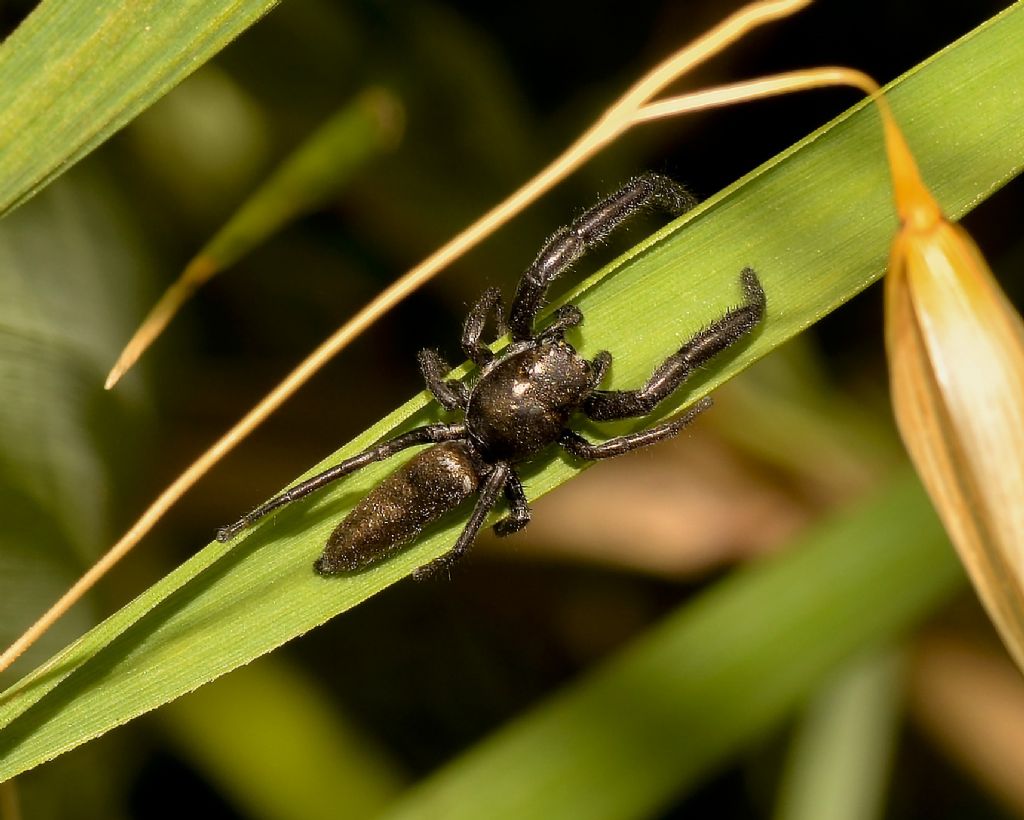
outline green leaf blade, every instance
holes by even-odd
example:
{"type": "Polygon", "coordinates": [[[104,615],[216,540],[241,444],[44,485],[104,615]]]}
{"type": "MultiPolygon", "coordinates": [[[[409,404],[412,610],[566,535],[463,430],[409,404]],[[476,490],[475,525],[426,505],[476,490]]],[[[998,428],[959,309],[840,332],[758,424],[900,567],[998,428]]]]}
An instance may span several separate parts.
{"type": "Polygon", "coordinates": [[[278,0],[194,0],[99,3],[88,0],[44,0],[0,47],[0,168],[0,215],[21,203],[102,142],[202,64],[273,7],[278,0]]]}

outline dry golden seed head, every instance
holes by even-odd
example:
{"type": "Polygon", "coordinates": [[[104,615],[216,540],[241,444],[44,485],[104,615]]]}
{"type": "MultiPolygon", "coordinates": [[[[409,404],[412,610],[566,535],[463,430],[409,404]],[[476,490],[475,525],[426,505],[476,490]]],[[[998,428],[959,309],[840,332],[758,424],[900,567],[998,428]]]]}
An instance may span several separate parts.
{"type": "Polygon", "coordinates": [[[1015,660],[1024,669],[1024,324],[999,287],[979,250],[964,230],[942,218],[930,219],[939,210],[923,187],[909,195],[897,187],[897,199],[905,222],[894,240],[886,289],[886,332],[894,409],[902,438],[980,596],[1015,660]]]}

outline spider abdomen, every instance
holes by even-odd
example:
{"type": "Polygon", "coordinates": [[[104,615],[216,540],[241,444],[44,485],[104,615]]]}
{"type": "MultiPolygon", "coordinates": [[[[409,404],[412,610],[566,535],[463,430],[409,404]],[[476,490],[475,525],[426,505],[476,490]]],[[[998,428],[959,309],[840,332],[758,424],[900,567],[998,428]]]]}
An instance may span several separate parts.
{"type": "Polygon", "coordinates": [[[591,365],[564,341],[529,348],[500,361],[485,373],[473,389],[466,414],[467,430],[489,460],[518,461],[527,458],[558,439],[569,418],[592,389],[591,365]]]}
{"type": "Polygon", "coordinates": [[[456,440],[435,445],[418,454],[371,490],[333,531],[321,556],[314,564],[317,573],[328,575],[357,570],[377,561],[415,538],[426,526],[477,492],[480,481],[478,460],[470,445],[456,440]]]}

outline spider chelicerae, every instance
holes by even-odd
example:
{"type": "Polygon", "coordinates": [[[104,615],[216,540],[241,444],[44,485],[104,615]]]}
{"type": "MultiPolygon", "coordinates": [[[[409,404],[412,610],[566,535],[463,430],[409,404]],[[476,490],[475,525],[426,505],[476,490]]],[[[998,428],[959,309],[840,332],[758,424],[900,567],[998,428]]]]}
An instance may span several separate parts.
{"type": "Polygon", "coordinates": [[[464,422],[427,424],[378,444],[285,491],[218,532],[217,539],[224,542],[274,510],[302,498],[363,467],[416,445],[433,444],[373,488],[334,530],[314,567],[319,574],[330,575],[359,570],[410,542],[428,525],[472,496],[478,496],[468,521],[451,550],[413,573],[419,579],[451,565],[469,549],[490,511],[504,494],[510,513],[494,525],[498,536],[517,532],[530,521],[530,511],[516,465],[556,443],[579,459],[600,459],[619,455],[674,436],[712,403],[702,399],[680,418],[594,444],[566,426],[575,412],[599,422],[647,415],[686,380],[692,371],[749,333],[763,319],[766,297],[755,272],[749,266],[739,275],[745,300],[696,334],[667,358],[639,390],[599,390],[612,358],[606,350],[587,360],[563,338],[567,330],[582,323],[582,312],[572,304],[559,307],[547,327],[535,328],[550,283],[632,214],[656,208],[678,216],[697,202],[678,182],[650,172],[638,176],[552,236],[520,280],[507,322],[499,289],[488,288],[467,314],[461,338],[462,349],[479,370],[469,381],[445,378],[451,367],[436,350],[424,349],[417,358],[428,389],[446,410],[464,412],[464,422]],[[489,319],[496,325],[495,339],[511,333],[511,343],[494,355],[482,337],[489,319]]]}

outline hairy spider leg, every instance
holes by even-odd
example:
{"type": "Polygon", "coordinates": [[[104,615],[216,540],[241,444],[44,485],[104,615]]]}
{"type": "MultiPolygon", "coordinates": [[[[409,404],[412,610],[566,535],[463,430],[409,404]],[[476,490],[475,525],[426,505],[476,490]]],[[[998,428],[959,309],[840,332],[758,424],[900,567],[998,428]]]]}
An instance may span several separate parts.
{"type": "Polygon", "coordinates": [[[468,401],[469,393],[465,384],[458,380],[446,378],[446,374],[453,370],[451,366],[435,349],[420,349],[417,357],[423,379],[429,391],[445,410],[464,409],[468,401]]]}
{"type": "Polygon", "coordinates": [[[593,376],[591,385],[592,389],[598,388],[602,381],[603,381],[612,362],[612,354],[608,350],[603,350],[598,352],[591,361],[591,365],[593,376]]]}
{"type": "Polygon", "coordinates": [[[556,343],[563,340],[566,331],[581,324],[584,318],[581,310],[576,305],[566,304],[561,306],[555,311],[551,324],[538,334],[534,340],[537,345],[556,343]]]}
{"type": "Polygon", "coordinates": [[[636,432],[615,437],[598,444],[592,443],[573,431],[567,430],[563,433],[559,441],[562,447],[572,455],[580,459],[593,460],[614,457],[673,437],[692,422],[699,414],[712,406],[713,402],[709,396],[699,401],[685,414],[679,419],[636,432]]]}
{"type": "Polygon", "coordinates": [[[645,210],[657,209],[678,215],[694,207],[698,201],[683,186],[671,179],[654,173],[645,173],[632,179],[618,191],[600,202],[549,238],[519,283],[512,305],[509,323],[514,341],[524,341],[534,337],[534,324],[537,314],[543,306],[546,292],[552,281],[567,269],[587,251],[597,245],[611,232],[632,215],[645,210]]]}
{"type": "Polygon", "coordinates": [[[514,533],[522,529],[530,522],[531,512],[526,498],[525,491],[520,478],[514,469],[510,469],[504,488],[505,496],[509,506],[509,515],[497,522],[493,528],[497,536],[506,536],[514,533]]]}
{"type": "Polygon", "coordinates": [[[442,569],[449,568],[468,551],[482,527],[487,515],[497,502],[498,496],[502,493],[512,468],[505,462],[497,462],[485,480],[471,515],[455,544],[449,551],[414,572],[413,577],[417,580],[422,580],[442,569]]]}
{"type": "Polygon", "coordinates": [[[496,287],[489,287],[481,296],[469,311],[463,326],[461,341],[461,347],[468,358],[479,366],[485,365],[493,358],[493,354],[488,348],[482,338],[488,318],[493,316],[495,324],[495,341],[509,332],[505,317],[504,304],[500,289],[496,287]]]}
{"type": "Polygon", "coordinates": [[[337,465],[294,486],[248,513],[236,522],[217,531],[216,540],[220,542],[228,541],[240,532],[273,511],[310,494],[339,479],[373,463],[384,460],[405,449],[416,445],[446,442],[466,438],[465,424],[432,424],[416,428],[387,441],[379,443],[341,462],[337,465]]]}
{"type": "Polygon", "coordinates": [[[741,281],[745,297],[743,304],[728,311],[718,320],[696,334],[656,369],[648,381],[640,389],[629,391],[595,391],[584,401],[583,412],[590,418],[596,420],[610,420],[645,415],[680,386],[693,371],[751,331],[762,320],[766,305],[765,294],[755,271],[748,267],[741,272],[741,281]]]}

